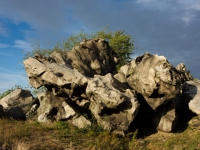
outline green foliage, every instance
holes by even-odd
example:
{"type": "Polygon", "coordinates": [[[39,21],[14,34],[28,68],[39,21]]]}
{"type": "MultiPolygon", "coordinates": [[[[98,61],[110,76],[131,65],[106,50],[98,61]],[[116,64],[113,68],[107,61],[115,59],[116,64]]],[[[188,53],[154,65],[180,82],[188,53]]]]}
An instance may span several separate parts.
{"type": "Polygon", "coordinates": [[[70,36],[69,37],[66,41],[63,41],[64,49],[69,51],[73,49],[72,48],[76,46],[82,41],[85,39],[89,39],[92,38],[90,34],[85,33],[84,30],[82,30],[78,33],[70,36]]]}
{"type": "Polygon", "coordinates": [[[29,52],[25,51],[27,52],[23,52],[25,56],[24,55],[24,59],[27,59],[28,57],[32,57],[36,54],[39,54],[43,56],[49,56],[52,52],[57,51],[61,51],[62,47],[62,44],[61,43],[57,43],[56,47],[55,45],[53,49],[49,48],[45,48],[45,49],[41,47],[39,42],[38,42],[33,45],[32,46],[33,50],[32,48],[32,51],[29,52]]]}
{"type": "Polygon", "coordinates": [[[133,54],[134,44],[133,46],[133,41],[131,41],[131,36],[129,36],[125,34],[124,35],[124,31],[116,31],[114,35],[110,40],[110,45],[117,54],[119,58],[120,62],[119,61],[119,66],[125,65],[125,64],[131,60],[131,57],[129,57],[133,54]]]}
{"type": "Polygon", "coordinates": [[[23,88],[19,85],[16,85],[10,89],[7,90],[1,94],[0,92],[0,99],[1,99],[6,96],[8,95],[17,89],[21,89],[23,88]]]}

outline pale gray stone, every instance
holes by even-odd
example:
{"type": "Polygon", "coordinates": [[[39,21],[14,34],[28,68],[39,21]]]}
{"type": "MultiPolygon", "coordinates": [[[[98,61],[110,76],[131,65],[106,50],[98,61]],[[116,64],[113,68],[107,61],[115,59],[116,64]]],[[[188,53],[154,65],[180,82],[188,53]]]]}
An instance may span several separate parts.
{"type": "Polygon", "coordinates": [[[72,120],[72,124],[77,127],[79,128],[83,128],[89,126],[91,126],[91,122],[83,116],[78,116],[80,117],[74,117],[72,120]]]}
{"type": "Polygon", "coordinates": [[[20,89],[16,89],[16,90],[12,92],[6,96],[1,99],[0,101],[0,105],[2,105],[4,110],[5,110],[8,117],[11,117],[15,119],[26,119],[26,113],[30,110],[32,106],[35,101],[35,99],[30,92],[31,91],[20,89]]]}
{"type": "Polygon", "coordinates": [[[188,106],[189,104],[189,108],[190,110],[198,115],[200,115],[200,82],[196,81],[197,82],[193,81],[187,81],[184,85],[184,95],[188,97],[189,102],[188,106]]]}
{"type": "Polygon", "coordinates": [[[145,55],[140,56],[133,60],[132,59],[130,67],[126,78],[128,83],[131,88],[136,90],[137,92],[142,94],[145,99],[154,111],[155,110],[161,105],[163,105],[173,98],[174,98],[181,93],[182,89],[181,90],[182,79],[179,73],[167,60],[164,56],[152,55],[148,53],[143,54],[145,55]]]}
{"type": "Polygon", "coordinates": [[[86,93],[90,99],[90,104],[89,108],[99,124],[102,125],[105,130],[113,131],[119,134],[123,134],[127,131],[130,124],[133,121],[137,114],[139,107],[139,103],[136,98],[134,91],[130,90],[126,85],[127,84],[123,84],[114,78],[113,78],[111,74],[108,74],[104,76],[97,75],[93,78],[88,81],[88,85],[86,91],[86,93]]]}
{"type": "Polygon", "coordinates": [[[167,132],[171,132],[175,127],[177,123],[177,121],[178,119],[176,114],[174,105],[172,101],[170,103],[166,105],[161,107],[154,118],[154,124],[156,125],[156,129],[160,131],[167,132]]]}

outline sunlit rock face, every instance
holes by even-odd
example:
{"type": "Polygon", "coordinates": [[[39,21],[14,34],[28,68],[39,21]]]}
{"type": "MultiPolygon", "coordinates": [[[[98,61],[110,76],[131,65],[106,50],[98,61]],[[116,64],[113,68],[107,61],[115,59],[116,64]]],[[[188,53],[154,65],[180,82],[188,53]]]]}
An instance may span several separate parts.
{"type": "Polygon", "coordinates": [[[70,51],[56,52],[52,53],[50,57],[54,59],[55,60],[57,64],[65,66],[70,66],[74,69],[76,69],[82,74],[89,77],[93,77],[96,74],[100,75],[104,75],[108,73],[111,73],[115,71],[115,67],[117,63],[118,59],[117,61],[116,53],[110,48],[109,43],[102,39],[96,39],[94,40],[83,40],[80,44],[76,46],[70,51]]]}
{"type": "Polygon", "coordinates": [[[143,54],[145,55],[140,56],[133,60],[131,62],[128,72],[126,76],[127,80],[128,83],[131,88],[136,90],[137,92],[142,94],[145,99],[154,111],[155,110],[161,105],[163,105],[173,98],[174,98],[178,95],[181,94],[181,87],[182,81],[181,77],[179,73],[167,60],[164,56],[152,55],[148,53],[143,54]]]}
{"type": "Polygon", "coordinates": [[[105,76],[96,75],[93,79],[89,80],[86,92],[87,95],[90,100],[90,103],[89,108],[92,113],[97,120],[99,124],[103,126],[105,130],[113,131],[119,134],[124,135],[124,132],[127,132],[130,124],[133,121],[137,114],[140,105],[137,99],[135,92],[127,87],[125,84],[121,83],[114,78],[113,78],[111,74],[108,74],[105,76]]]}
{"type": "Polygon", "coordinates": [[[7,117],[10,117],[16,119],[26,119],[26,114],[31,108],[35,101],[35,99],[30,92],[31,91],[20,89],[16,89],[16,90],[12,92],[6,96],[1,99],[0,100],[0,104],[3,110],[5,111],[4,114],[6,114],[7,117]]]}
{"type": "Polygon", "coordinates": [[[191,74],[189,70],[188,71],[184,63],[181,63],[177,65],[176,68],[180,73],[181,77],[182,77],[183,81],[188,81],[193,80],[193,76],[191,74]]]}

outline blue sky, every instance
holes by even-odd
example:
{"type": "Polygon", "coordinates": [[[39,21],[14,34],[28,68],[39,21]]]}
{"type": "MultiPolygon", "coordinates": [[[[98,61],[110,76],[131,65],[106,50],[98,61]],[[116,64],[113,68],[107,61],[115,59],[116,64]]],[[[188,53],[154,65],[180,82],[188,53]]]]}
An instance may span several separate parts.
{"type": "Polygon", "coordinates": [[[1,0],[0,7],[0,93],[1,93],[17,84],[18,84],[24,87],[28,86],[28,80],[24,75],[25,73],[22,62],[24,56],[22,51],[31,51],[32,47],[30,46],[39,41],[43,48],[50,46],[46,43],[50,43],[54,44],[60,41],[65,40],[68,36],[78,32],[83,29],[87,32],[94,32],[108,26],[111,31],[119,30],[124,30],[127,34],[131,35],[137,48],[133,57],[133,58],[146,52],[154,54],[163,55],[175,66],[179,63],[185,63],[187,67],[191,72],[194,77],[200,78],[200,65],[199,61],[200,53],[200,0],[112,0],[56,0],[36,0],[32,1],[22,0],[1,0]]]}

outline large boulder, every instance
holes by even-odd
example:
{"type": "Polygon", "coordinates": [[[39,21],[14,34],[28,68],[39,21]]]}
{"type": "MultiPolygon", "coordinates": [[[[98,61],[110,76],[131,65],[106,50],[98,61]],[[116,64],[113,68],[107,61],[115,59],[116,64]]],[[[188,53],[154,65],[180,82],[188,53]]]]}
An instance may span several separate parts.
{"type": "Polygon", "coordinates": [[[40,93],[37,95],[40,103],[39,107],[37,110],[37,112],[36,117],[38,122],[45,123],[51,123],[54,121],[66,121],[71,120],[72,124],[77,127],[82,128],[87,125],[91,125],[91,122],[81,115],[80,111],[74,107],[73,108],[73,104],[70,103],[68,98],[66,97],[64,97],[56,96],[51,93],[47,93],[40,93]],[[71,106],[68,104],[69,102],[71,105],[71,106]]]}
{"type": "Polygon", "coordinates": [[[143,54],[145,55],[140,56],[133,60],[132,60],[130,65],[129,70],[126,76],[127,80],[128,83],[131,88],[136,90],[137,92],[142,94],[145,99],[154,111],[155,110],[161,105],[165,105],[168,101],[180,94],[181,94],[181,87],[182,81],[181,77],[179,73],[167,60],[164,56],[152,55],[148,53],[143,54]]]}
{"type": "Polygon", "coordinates": [[[157,130],[165,132],[171,132],[175,127],[178,121],[178,118],[176,114],[175,107],[173,103],[173,101],[170,101],[169,103],[165,105],[160,107],[159,111],[157,111],[155,117],[154,116],[153,121],[155,125],[157,130]]]}
{"type": "Polygon", "coordinates": [[[127,131],[130,124],[134,119],[136,116],[140,106],[135,94],[135,92],[130,89],[129,88],[126,84],[122,84],[122,83],[113,78],[111,74],[107,74],[106,76],[95,75],[95,77],[89,80],[86,92],[87,95],[90,100],[90,103],[89,108],[99,124],[103,126],[105,130],[113,131],[119,134],[123,135],[127,131]]]}
{"type": "Polygon", "coordinates": [[[184,84],[183,89],[183,94],[185,99],[188,103],[189,108],[190,110],[198,115],[200,115],[200,81],[194,81],[190,80],[192,81],[188,81],[184,84]]]}
{"type": "Polygon", "coordinates": [[[63,97],[59,97],[52,95],[54,94],[48,93],[40,93],[38,94],[37,95],[37,96],[39,100],[40,105],[38,109],[37,110],[37,121],[39,122],[46,123],[50,123],[56,120],[56,115],[59,109],[62,105],[62,103],[67,99],[63,97]]]}
{"type": "MultiPolygon", "coordinates": [[[[25,68],[29,78],[29,82],[34,88],[38,88],[42,86],[46,86],[50,92],[51,91],[54,95],[59,95],[63,93],[67,93],[68,95],[72,96],[75,91],[74,90],[75,88],[82,87],[86,87],[88,79],[77,71],[76,69],[72,69],[66,66],[67,67],[60,66],[59,64],[50,62],[46,59],[42,60],[37,60],[36,58],[32,58],[30,57],[24,61],[25,68]]],[[[82,94],[79,90],[79,92],[80,96],[82,94]]]]}
{"type": "Polygon", "coordinates": [[[32,106],[35,102],[36,101],[35,99],[30,92],[31,91],[20,89],[16,89],[16,90],[4,97],[0,100],[0,105],[2,105],[4,110],[6,111],[6,115],[15,119],[26,119],[26,113],[30,110],[32,106]]]}
{"type": "Polygon", "coordinates": [[[111,73],[115,71],[115,67],[117,63],[116,53],[111,49],[108,43],[103,39],[94,39],[92,40],[83,40],[80,44],[76,46],[70,51],[55,52],[50,55],[50,57],[54,59],[59,65],[64,66],[70,66],[74,69],[76,69],[82,74],[89,77],[93,77],[96,74],[100,75],[104,75],[108,73],[111,73]]]}

